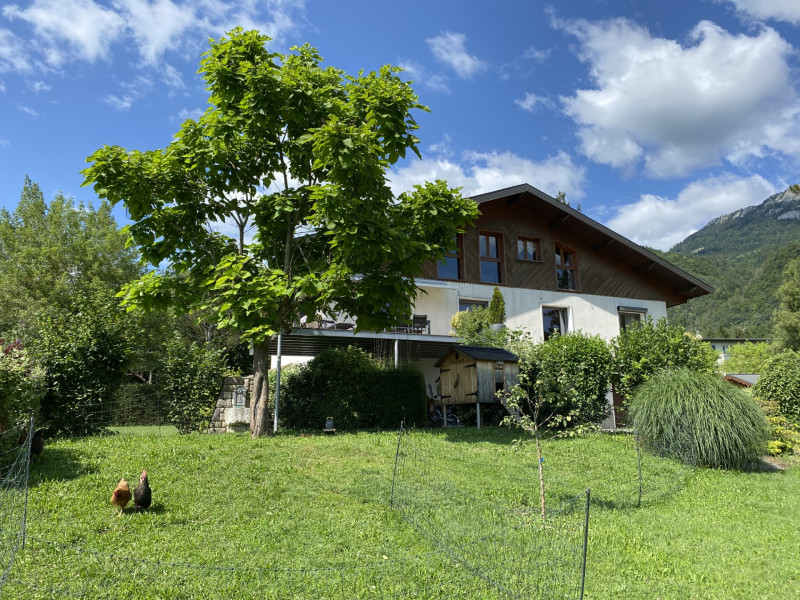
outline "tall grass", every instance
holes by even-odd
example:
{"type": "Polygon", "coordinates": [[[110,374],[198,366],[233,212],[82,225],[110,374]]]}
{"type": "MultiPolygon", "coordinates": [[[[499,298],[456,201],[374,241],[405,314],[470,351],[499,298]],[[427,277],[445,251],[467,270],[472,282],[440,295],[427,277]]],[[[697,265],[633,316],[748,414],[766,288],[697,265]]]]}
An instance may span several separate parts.
{"type": "Polygon", "coordinates": [[[709,467],[733,469],[746,467],[756,462],[765,451],[767,436],[766,416],[756,401],[744,391],[722,380],[717,376],[683,369],[665,371],[655,376],[639,388],[634,397],[631,408],[637,433],[645,447],[664,455],[673,457],[688,463],[704,465],[709,467]]]}

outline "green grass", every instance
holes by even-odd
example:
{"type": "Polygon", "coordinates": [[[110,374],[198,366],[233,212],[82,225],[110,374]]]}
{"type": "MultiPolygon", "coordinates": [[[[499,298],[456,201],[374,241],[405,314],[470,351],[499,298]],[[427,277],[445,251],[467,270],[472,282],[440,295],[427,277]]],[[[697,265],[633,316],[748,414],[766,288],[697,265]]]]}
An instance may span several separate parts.
{"type": "MultiPolygon", "coordinates": [[[[152,435],[140,430],[137,434],[52,442],[31,466],[27,548],[19,555],[1,598],[101,597],[138,598],[241,598],[404,597],[478,599],[494,597],[485,583],[451,562],[446,552],[423,536],[389,506],[397,433],[365,433],[302,437],[290,435],[254,440],[242,435],[152,435]],[[120,519],[108,499],[120,476],[135,484],[143,467],[150,476],[155,506],[139,515],[129,506],[120,519]]],[[[682,465],[645,455],[645,492],[639,509],[635,448],[628,436],[595,435],[546,442],[543,450],[549,510],[592,487],[592,504],[585,598],[800,598],[800,469],[751,473],[709,470],[686,471],[682,465]]],[[[520,431],[486,428],[414,433],[404,446],[407,468],[395,499],[417,499],[408,503],[451,529],[438,539],[474,539],[473,526],[487,531],[493,508],[509,508],[516,519],[535,513],[539,498],[533,446],[513,443],[520,431]],[[427,473],[412,480],[410,449],[416,448],[427,473]],[[446,488],[448,495],[425,505],[427,491],[446,488]]],[[[514,566],[525,572],[542,573],[540,564],[520,564],[518,555],[514,566]]]]}

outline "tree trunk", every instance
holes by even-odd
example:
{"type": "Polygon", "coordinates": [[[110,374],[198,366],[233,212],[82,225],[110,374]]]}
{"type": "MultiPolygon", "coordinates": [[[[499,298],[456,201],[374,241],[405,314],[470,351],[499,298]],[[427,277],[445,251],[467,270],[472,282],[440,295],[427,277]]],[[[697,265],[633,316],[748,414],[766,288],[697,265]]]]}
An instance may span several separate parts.
{"type": "Polygon", "coordinates": [[[269,426],[269,384],[268,377],[270,366],[270,358],[268,350],[268,342],[254,343],[253,360],[254,371],[253,386],[250,409],[250,429],[251,437],[260,437],[271,433],[269,426]]]}

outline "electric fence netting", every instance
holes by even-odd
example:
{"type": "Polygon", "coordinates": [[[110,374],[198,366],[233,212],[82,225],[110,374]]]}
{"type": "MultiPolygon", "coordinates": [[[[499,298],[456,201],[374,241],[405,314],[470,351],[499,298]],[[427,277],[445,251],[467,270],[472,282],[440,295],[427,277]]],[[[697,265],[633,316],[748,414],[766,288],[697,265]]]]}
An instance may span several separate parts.
{"type": "MultiPolygon", "coordinates": [[[[391,502],[420,535],[449,556],[465,576],[460,585],[470,589],[470,598],[582,598],[589,512],[589,491],[568,498],[542,516],[538,502],[536,466],[530,455],[521,455],[513,465],[496,463],[497,468],[489,480],[476,478],[474,456],[469,461],[441,460],[432,449],[427,435],[400,431],[391,502]]],[[[491,453],[486,453],[485,460],[492,462],[491,453]]]]}
{"type": "Polygon", "coordinates": [[[33,431],[32,419],[30,422],[12,427],[0,433],[0,596],[13,565],[15,557],[24,544],[26,522],[27,494],[31,442],[33,431]]]}

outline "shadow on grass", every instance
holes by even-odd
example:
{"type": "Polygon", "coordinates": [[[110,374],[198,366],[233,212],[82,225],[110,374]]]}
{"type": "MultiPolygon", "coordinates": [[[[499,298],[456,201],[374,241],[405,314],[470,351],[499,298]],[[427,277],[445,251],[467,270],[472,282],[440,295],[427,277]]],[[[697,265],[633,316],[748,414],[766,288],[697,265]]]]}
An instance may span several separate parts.
{"type": "Polygon", "coordinates": [[[31,463],[29,477],[29,487],[35,487],[44,482],[53,480],[66,481],[76,479],[87,474],[95,473],[97,469],[84,461],[78,452],[71,449],[52,447],[48,447],[38,456],[34,457],[31,463]]]}

